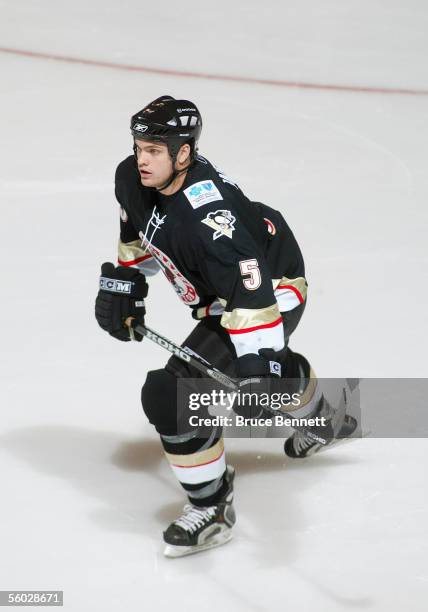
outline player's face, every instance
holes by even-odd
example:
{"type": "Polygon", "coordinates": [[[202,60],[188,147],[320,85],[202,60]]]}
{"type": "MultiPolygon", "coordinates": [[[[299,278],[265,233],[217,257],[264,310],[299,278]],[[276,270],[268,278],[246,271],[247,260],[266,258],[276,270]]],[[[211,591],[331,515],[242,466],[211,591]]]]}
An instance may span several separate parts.
{"type": "Polygon", "coordinates": [[[136,152],[138,168],[140,175],[141,182],[144,186],[157,188],[165,184],[170,177],[173,171],[172,163],[166,144],[135,139],[136,152]]]}

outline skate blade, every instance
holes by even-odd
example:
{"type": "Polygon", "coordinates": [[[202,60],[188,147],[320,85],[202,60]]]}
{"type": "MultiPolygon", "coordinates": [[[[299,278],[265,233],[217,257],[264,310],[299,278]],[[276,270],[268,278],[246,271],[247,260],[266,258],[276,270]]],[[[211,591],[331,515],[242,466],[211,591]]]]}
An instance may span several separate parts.
{"type": "Polygon", "coordinates": [[[207,542],[194,546],[178,546],[167,544],[164,550],[164,556],[170,558],[177,558],[194,554],[219,546],[224,544],[231,540],[232,536],[231,530],[228,530],[221,533],[217,534],[207,542]]]}
{"type": "Polygon", "coordinates": [[[336,439],[332,442],[326,445],[321,445],[311,454],[317,454],[325,452],[332,449],[339,445],[345,444],[350,442],[357,441],[363,438],[370,437],[372,432],[367,430],[362,432],[358,435],[353,437],[351,436],[344,438],[340,438],[336,439]]]}

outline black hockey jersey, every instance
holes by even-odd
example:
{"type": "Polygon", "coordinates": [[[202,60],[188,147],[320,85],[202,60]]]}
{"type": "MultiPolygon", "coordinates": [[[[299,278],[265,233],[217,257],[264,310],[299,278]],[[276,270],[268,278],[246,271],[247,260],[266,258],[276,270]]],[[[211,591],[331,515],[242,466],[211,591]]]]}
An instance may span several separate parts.
{"type": "Polygon", "coordinates": [[[130,156],[118,165],[115,180],[115,193],[121,208],[119,251],[118,261],[120,265],[137,267],[148,276],[161,269],[181,300],[193,309],[194,318],[221,314],[221,323],[230,335],[238,356],[265,348],[282,349],[284,340],[281,312],[292,309],[305,300],[307,286],[302,255],[293,234],[280,213],[263,204],[250,201],[235,183],[200,155],[188,171],[182,187],[177,193],[167,196],[142,185],[134,157],[130,156]]]}

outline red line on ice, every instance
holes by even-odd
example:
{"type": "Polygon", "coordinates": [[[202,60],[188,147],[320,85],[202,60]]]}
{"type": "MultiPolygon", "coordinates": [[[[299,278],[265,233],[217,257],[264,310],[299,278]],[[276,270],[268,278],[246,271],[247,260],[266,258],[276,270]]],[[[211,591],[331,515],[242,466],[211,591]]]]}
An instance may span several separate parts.
{"type": "Polygon", "coordinates": [[[208,80],[273,86],[291,88],[338,91],[358,93],[399,94],[422,96],[428,96],[428,90],[424,89],[392,88],[384,87],[360,86],[305,82],[281,80],[273,80],[254,77],[249,77],[234,75],[225,75],[166,69],[124,64],[47,53],[3,47],[0,47],[0,53],[4,53],[26,57],[93,66],[112,69],[139,72],[151,74],[202,79],[208,80]]]}

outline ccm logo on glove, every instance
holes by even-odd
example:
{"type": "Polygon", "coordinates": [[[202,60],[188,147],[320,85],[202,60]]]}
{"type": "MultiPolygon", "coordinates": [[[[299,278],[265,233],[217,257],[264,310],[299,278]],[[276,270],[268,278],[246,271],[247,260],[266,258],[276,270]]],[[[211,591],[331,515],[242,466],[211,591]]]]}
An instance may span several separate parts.
{"type": "Polygon", "coordinates": [[[107,262],[102,265],[99,283],[99,290],[95,304],[95,316],[100,327],[116,339],[123,341],[137,340],[141,341],[143,336],[139,334],[133,328],[126,325],[127,318],[132,318],[137,324],[144,325],[145,307],[144,299],[147,295],[148,287],[145,276],[136,269],[121,266],[115,267],[112,262],[107,262]]]}
{"type": "Polygon", "coordinates": [[[132,286],[132,282],[126,282],[103,277],[100,277],[100,283],[99,285],[101,290],[117,293],[131,294],[132,286]]]}

